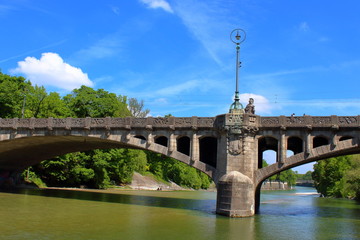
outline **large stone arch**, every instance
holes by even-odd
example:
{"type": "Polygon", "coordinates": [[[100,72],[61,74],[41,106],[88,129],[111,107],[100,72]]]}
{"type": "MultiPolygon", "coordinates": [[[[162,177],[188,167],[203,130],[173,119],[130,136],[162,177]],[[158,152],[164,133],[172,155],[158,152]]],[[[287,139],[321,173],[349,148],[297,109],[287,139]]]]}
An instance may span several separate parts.
{"type": "Polygon", "coordinates": [[[316,161],[323,160],[332,157],[336,157],[345,155],[356,154],[360,153],[360,145],[359,140],[352,138],[354,139],[350,139],[344,140],[337,142],[335,147],[330,144],[324,145],[311,149],[309,154],[302,152],[289,157],[281,164],[277,163],[268,166],[264,168],[260,169],[256,172],[256,183],[259,184],[266,179],[271,176],[282,171],[295,167],[316,161]]]}
{"type": "Polygon", "coordinates": [[[210,165],[199,161],[192,161],[190,156],[178,151],[170,151],[168,147],[163,146],[154,142],[149,142],[139,137],[139,135],[123,134],[119,132],[107,133],[94,130],[93,132],[85,131],[78,131],[72,134],[61,132],[54,132],[48,134],[43,131],[28,133],[24,132],[15,136],[9,129],[9,134],[3,135],[0,140],[0,169],[12,171],[21,170],[38,163],[44,160],[68,153],[98,149],[123,148],[137,149],[146,150],[161,154],[173,158],[197,169],[203,172],[214,179],[216,173],[216,169],[210,165]]]}
{"type": "Polygon", "coordinates": [[[287,158],[284,163],[275,163],[264,168],[257,170],[255,176],[255,212],[258,213],[260,205],[260,196],[261,186],[263,182],[268,178],[283,171],[302,165],[316,161],[327,159],[327,158],[360,153],[360,143],[353,138],[345,140],[339,141],[336,147],[334,149],[330,144],[317,147],[312,149],[309,155],[302,152],[294,155],[287,158]]]}

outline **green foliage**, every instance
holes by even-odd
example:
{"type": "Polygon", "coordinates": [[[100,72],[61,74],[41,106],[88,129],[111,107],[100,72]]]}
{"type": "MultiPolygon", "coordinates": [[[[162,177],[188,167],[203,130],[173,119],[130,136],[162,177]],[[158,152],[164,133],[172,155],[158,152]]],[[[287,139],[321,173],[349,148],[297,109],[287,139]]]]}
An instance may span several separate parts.
{"type": "Polygon", "coordinates": [[[293,170],[289,169],[284,171],[279,174],[279,180],[282,182],[287,182],[289,186],[294,186],[296,184],[297,176],[295,172],[293,170]]]}
{"type": "Polygon", "coordinates": [[[24,99],[27,89],[31,89],[32,87],[30,82],[25,80],[25,78],[12,76],[7,75],[0,72],[0,107],[1,111],[0,112],[0,118],[10,118],[21,117],[22,113],[22,110],[24,99]]]}
{"type": "Polygon", "coordinates": [[[327,197],[350,198],[354,198],[359,199],[360,193],[360,158],[358,154],[353,156],[349,155],[350,156],[342,156],[319,161],[314,166],[314,171],[312,176],[314,180],[317,191],[323,196],[327,197]]]}
{"type": "Polygon", "coordinates": [[[298,180],[312,180],[312,171],[309,171],[304,174],[301,174],[297,173],[298,180]]]}
{"type": "Polygon", "coordinates": [[[22,177],[28,182],[34,183],[37,187],[42,188],[43,188],[47,187],[45,183],[43,182],[41,178],[37,176],[35,172],[33,171],[31,167],[22,173],[22,177]]]}
{"type": "Polygon", "coordinates": [[[262,162],[262,167],[267,167],[269,165],[266,161],[266,160],[263,159],[262,162]]]}
{"type": "MultiPolygon", "coordinates": [[[[297,174],[291,169],[289,169],[284,171],[283,171],[278,174],[274,175],[269,178],[269,180],[285,182],[290,186],[294,186],[296,183],[297,178],[297,174]]],[[[263,158],[262,162],[262,166],[264,167],[268,166],[268,163],[263,158]]]]}
{"type": "Polygon", "coordinates": [[[352,159],[351,166],[351,167],[347,172],[344,178],[347,184],[348,184],[346,189],[350,198],[355,198],[355,199],[360,201],[360,155],[354,155],[352,159]]]}
{"type": "Polygon", "coordinates": [[[131,116],[130,112],[127,108],[126,102],[127,98],[122,96],[118,96],[114,93],[110,93],[102,89],[95,90],[86,86],[82,86],[78,89],[74,89],[71,94],[66,95],[64,98],[66,105],[70,108],[73,113],[74,117],[84,118],[87,117],[122,117],[131,116]]]}
{"type": "Polygon", "coordinates": [[[207,175],[196,169],[174,159],[162,156],[158,154],[151,152],[146,152],[148,159],[149,171],[155,175],[167,181],[172,181],[181,186],[196,189],[207,189],[211,183],[211,179],[207,175]]]}

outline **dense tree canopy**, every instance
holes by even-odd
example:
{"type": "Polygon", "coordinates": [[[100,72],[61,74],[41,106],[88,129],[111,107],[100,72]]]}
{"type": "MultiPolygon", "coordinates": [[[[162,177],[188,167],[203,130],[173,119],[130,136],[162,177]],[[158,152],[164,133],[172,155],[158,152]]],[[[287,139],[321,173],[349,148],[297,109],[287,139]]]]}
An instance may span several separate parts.
{"type": "Polygon", "coordinates": [[[25,96],[27,91],[32,89],[31,83],[25,80],[25,78],[12,76],[7,75],[0,72],[0,117],[3,118],[7,118],[22,117],[22,108],[25,96]]]}
{"type": "Polygon", "coordinates": [[[81,118],[88,117],[121,117],[132,116],[130,112],[127,107],[127,97],[108,92],[103,89],[94,90],[94,89],[86,86],[82,86],[78,89],[74,89],[71,94],[69,94],[64,97],[64,101],[71,110],[73,112],[73,116],[81,118]]]}
{"type": "Polygon", "coordinates": [[[312,176],[314,180],[316,189],[322,196],[329,197],[355,198],[360,200],[360,155],[351,155],[347,156],[343,156],[331,158],[317,162],[314,166],[314,171],[312,176]]]}

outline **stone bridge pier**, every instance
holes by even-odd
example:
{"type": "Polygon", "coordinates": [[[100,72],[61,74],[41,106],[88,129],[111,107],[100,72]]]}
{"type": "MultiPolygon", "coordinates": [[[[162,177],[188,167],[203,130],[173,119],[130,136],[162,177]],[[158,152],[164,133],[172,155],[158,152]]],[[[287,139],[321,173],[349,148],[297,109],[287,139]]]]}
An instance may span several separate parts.
{"type": "Polygon", "coordinates": [[[217,203],[216,212],[219,214],[234,217],[243,217],[255,215],[255,194],[256,186],[254,177],[254,173],[258,167],[258,162],[257,145],[255,140],[255,136],[258,130],[257,120],[255,115],[230,113],[228,114],[217,116],[217,125],[219,129],[220,137],[219,142],[217,165],[217,174],[219,178],[217,182],[217,203]]]}

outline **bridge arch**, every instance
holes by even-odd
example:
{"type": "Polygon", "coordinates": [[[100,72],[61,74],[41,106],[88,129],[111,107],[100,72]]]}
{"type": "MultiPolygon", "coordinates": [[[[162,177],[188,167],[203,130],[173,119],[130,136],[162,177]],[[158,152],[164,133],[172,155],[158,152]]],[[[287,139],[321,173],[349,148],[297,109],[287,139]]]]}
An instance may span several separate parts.
{"type": "Polygon", "coordinates": [[[23,133],[19,135],[8,134],[8,138],[0,138],[0,169],[12,171],[17,170],[21,170],[45,160],[61,155],[73,152],[85,151],[97,149],[124,148],[147,150],[178,160],[203,172],[214,179],[217,170],[212,166],[206,163],[198,161],[193,161],[192,157],[176,150],[170,151],[169,147],[163,146],[161,142],[168,138],[161,136],[159,143],[146,141],[146,138],[141,135],[137,134],[115,132],[106,134],[106,133],[83,131],[77,132],[72,134],[68,131],[65,135],[63,132],[54,132],[51,134],[45,134],[44,130],[41,130],[41,133],[23,133]]]}
{"type": "Polygon", "coordinates": [[[291,136],[287,138],[287,150],[291,150],[294,154],[294,155],[298,153],[303,152],[304,148],[303,150],[304,143],[303,145],[303,139],[299,137],[295,136],[291,136]]]}
{"type": "Polygon", "coordinates": [[[179,136],[177,139],[177,145],[176,143],[177,149],[177,151],[182,153],[188,156],[190,156],[191,142],[190,138],[187,136],[179,136]]]}
{"type": "Polygon", "coordinates": [[[136,135],[133,137],[147,141],[145,140],[147,140],[144,136],[140,135],[136,135]]]}
{"type": "Polygon", "coordinates": [[[313,148],[319,147],[321,146],[328,145],[329,143],[329,139],[326,137],[322,135],[318,136],[315,136],[313,139],[313,148]]]}
{"type": "Polygon", "coordinates": [[[218,140],[216,137],[212,136],[203,136],[199,138],[199,142],[200,152],[199,150],[200,156],[200,161],[213,167],[216,168],[217,164],[217,154],[218,140]]]}
{"type": "Polygon", "coordinates": [[[310,163],[316,161],[323,160],[328,158],[360,153],[360,144],[358,139],[351,138],[353,139],[349,139],[336,142],[335,147],[330,144],[314,147],[309,153],[301,152],[286,158],[284,163],[275,163],[264,168],[256,170],[256,184],[259,184],[266,179],[271,176],[285,170],[305,164],[310,163]]]}
{"type": "Polygon", "coordinates": [[[262,165],[262,161],[264,157],[263,155],[265,151],[270,150],[274,151],[276,154],[276,158],[274,159],[278,159],[278,143],[279,143],[278,139],[272,136],[263,136],[258,139],[258,167],[259,169],[263,167],[262,165]]]}
{"type": "Polygon", "coordinates": [[[347,135],[343,136],[342,135],[339,139],[339,141],[350,140],[348,139],[353,139],[354,137],[347,135]]]}
{"type": "Polygon", "coordinates": [[[168,145],[168,138],[165,136],[159,136],[155,137],[155,143],[159,144],[165,147],[168,147],[169,143],[168,145]]]}
{"type": "Polygon", "coordinates": [[[302,165],[313,162],[318,161],[324,160],[332,157],[336,157],[345,155],[358,154],[360,153],[360,141],[353,138],[342,140],[337,142],[335,147],[332,146],[332,144],[323,145],[318,147],[314,147],[309,154],[302,152],[298,153],[286,158],[284,163],[275,163],[261,169],[258,169],[255,174],[255,211],[258,212],[260,204],[260,194],[262,183],[268,178],[283,171],[302,165]]]}

